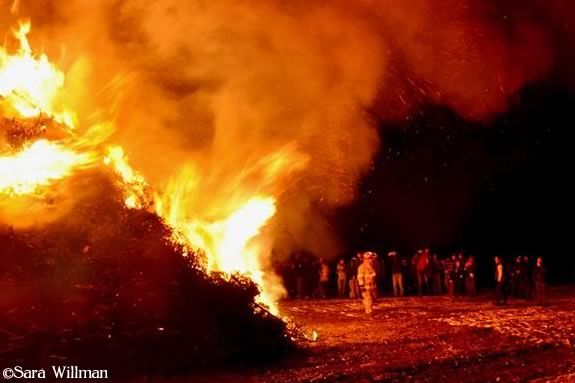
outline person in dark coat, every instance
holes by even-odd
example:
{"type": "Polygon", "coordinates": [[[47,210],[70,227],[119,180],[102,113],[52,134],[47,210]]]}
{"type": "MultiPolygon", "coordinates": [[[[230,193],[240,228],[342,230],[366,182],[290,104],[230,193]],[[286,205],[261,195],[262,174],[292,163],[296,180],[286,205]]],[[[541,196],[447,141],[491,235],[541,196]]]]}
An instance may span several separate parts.
{"type": "Polygon", "coordinates": [[[456,261],[456,266],[454,275],[455,291],[455,295],[463,296],[465,293],[465,266],[463,261],[458,257],[456,261]]]}
{"type": "Polygon", "coordinates": [[[433,293],[436,295],[440,295],[442,292],[442,280],[443,266],[437,255],[438,254],[433,254],[431,262],[431,267],[432,285],[433,293]]]}
{"type": "Polygon", "coordinates": [[[454,278],[456,266],[457,255],[453,254],[452,256],[445,259],[443,263],[444,274],[445,280],[445,287],[450,297],[454,297],[455,280],[454,278]]]}
{"type": "Polygon", "coordinates": [[[296,285],[296,295],[295,293],[296,298],[301,299],[306,296],[306,279],[307,267],[306,260],[303,253],[299,252],[295,254],[294,265],[294,269],[296,285]]]}
{"type": "Polygon", "coordinates": [[[358,268],[361,262],[361,253],[357,253],[350,261],[349,274],[349,280],[350,298],[355,299],[361,299],[361,294],[357,278],[357,274],[358,268]]]}
{"type": "Polygon", "coordinates": [[[543,265],[543,257],[538,257],[533,273],[533,280],[535,287],[535,291],[536,303],[541,305],[545,304],[545,275],[546,271],[543,265]]]}
{"type": "Polygon", "coordinates": [[[515,263],[512,267],[512,276],[510,281],[511,285],[511,295],[516,298],[523,296],[523,290],[522,286],[524,269],[522,262],[522,256],[516,256],[515,263]]]}
{"type": "Polygon", "coordinates": [[[430,269],[430,257],[431,259],[430,251],[427,247],[425,250],[419,250],[415,256],[415,264],[417,283],[417,292],[420,297],[423,292],[423,290],[428,288],[430,269]]]}
{"type": "Polygon", "coordinates": [[[476,266],[475,259],[472,254],[467,260],[464,267],[465,271],[465,291],[467,296],[472,297],[476,297],[476,266]]]}

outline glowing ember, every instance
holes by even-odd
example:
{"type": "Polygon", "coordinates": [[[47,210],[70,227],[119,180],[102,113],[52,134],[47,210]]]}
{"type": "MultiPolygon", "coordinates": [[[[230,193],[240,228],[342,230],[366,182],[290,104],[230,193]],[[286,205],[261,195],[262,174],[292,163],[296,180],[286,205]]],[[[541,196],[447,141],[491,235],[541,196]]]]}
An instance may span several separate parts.
{"type": "Polygon", "coordinates": [[[39,140],[32,144],[13,156],[0,156],[0,193],[12,195],[21,195],[35,192],[39,187],[48,185],[51,181],[63,178],[71,174],[73,170],[88,164],[94,160],[90,154],[81,154],[65,148],[58,144],[50,142],[46,140],[39,140]]]}
{"type": "Polygon", "coordinates": [[[34,57],[27,36],[30,30],[30,22],[21,22],[18,30],[14,31],[15,38],[19,41],[20,46],[17,54],[11,54],[4,48],[0,47],[0,98],[0,106],[9,111],[16,112],[18,116],[28,118],[43,114],[52,118],[56,121],[73,129],[75,119],[73,114],[57,105],[59,95],[64,84],[64,74],[52,65],[45,54],[34,57]]]}

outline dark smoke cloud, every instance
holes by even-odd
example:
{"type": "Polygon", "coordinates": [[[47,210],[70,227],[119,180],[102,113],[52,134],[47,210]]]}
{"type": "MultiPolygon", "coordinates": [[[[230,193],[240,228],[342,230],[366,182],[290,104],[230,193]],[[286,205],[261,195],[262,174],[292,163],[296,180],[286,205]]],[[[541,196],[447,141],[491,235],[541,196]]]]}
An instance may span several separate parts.
{"type": "MultiPolygon", "coordinates": [[[[307,169],[284,183],[277,225],[283,248],[306,247],[318,254],[330,255],[339,251],[324,212],[353,200],[357,181],[370,169],[370,161],[380,143],[376,127],[378,120],[406,116],[421,102],[445,103],[469,119],[483,119],[506,109],[509,97],[526,83],[546,76],[554,68],[556,22],[563,12],[549,11],[544,19],[537,11],[544,3],[513,1],[509,2],[466,0],[355,0],[307,1],[221,0],[199,1],[164,0],[66,1],[36,0],[20,3],[20,15],[29,15],[42,31],[39,40],[48,49],[56,50],[55,41],[67,46],[66,58],[88,55],[92,66],[82,83],[86,93],[96,95],[84,109],[105,109],[107,99],[98,89],[120,73],[130,73],[123,97],[112,112],[119,126],[115,139],[126,147],[135,166],[141,168],[153,184],[161,184],[176,175],[185,161],[194,161],[205,176],[205,197],[198,199],[198,205],[216,205],[227,197],[218,187],[234,179],[240,168],[289,144],[308,158],[307,169]]],[[[553,10],[565,5],[555,0],[553,10]]]]}

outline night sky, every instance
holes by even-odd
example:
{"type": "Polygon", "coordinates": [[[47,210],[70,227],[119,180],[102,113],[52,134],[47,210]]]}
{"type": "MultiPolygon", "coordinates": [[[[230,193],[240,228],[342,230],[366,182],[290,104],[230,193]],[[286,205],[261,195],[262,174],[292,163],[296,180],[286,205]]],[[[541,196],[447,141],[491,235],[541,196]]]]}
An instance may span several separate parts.
{"type": "Polygon", "coordinates": [[[339,212],[337,222],[350,252],[360,249],[375,249],[383,253],[395,247],[405,255],[411,255],[417,247],[429,246],[442,257],[459,248],[477,255],[481,269],[485,272],[491,269],[493,255],[543,255],[546,259],[551,279],[559,283],[575,278],[575,262],[571,243],[571,213],[573,204],[572,167],[572,130],[575,126],[575,93],[557,81],[547,81],[529,85],[513,98],[507,111],[485,122],[466,121],[444,106],[422,105],[404,121],[380,123],[381,146],[370,172],[362,181],[360,197],[355,203],[339,212]]]}

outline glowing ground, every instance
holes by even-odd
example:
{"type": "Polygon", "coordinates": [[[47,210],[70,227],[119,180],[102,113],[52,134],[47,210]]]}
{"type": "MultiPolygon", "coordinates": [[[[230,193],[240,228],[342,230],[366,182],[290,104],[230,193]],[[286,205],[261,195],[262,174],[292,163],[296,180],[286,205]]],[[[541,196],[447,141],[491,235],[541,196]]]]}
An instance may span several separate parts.
{"type": "Polygon", "coordinates": [[[304,382],[372,382],[414,381],[421,382],[475,382],[496,381],[575,382],[575,287],[550,289],[548,306],[538,307],[521,300],[511,300],[507,307],[496,307],[491,302],[491,295],[483,295],[474,300],[460,299],[453,301],[446,297],[404,298],[400,299],[386,298],[380,300],[375,314],[368,318],[362,313],[359,301],[339,300],[286,302],[281,309],[296,321],[310,329],[315,329],[320,335],[319,341],[302,344],[305,352],[287,359],[278,365],[262,369],[197,378],[193,381],[209,381],[304,382]]]}

